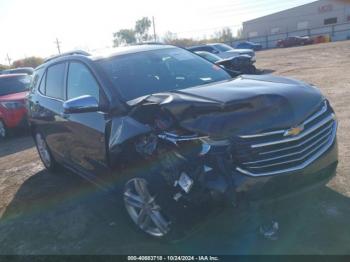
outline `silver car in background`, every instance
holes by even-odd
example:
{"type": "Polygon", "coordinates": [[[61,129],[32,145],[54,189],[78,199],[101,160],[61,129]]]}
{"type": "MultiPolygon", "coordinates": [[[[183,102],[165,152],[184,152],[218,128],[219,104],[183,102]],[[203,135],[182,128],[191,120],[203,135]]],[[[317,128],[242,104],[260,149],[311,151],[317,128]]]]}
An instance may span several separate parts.
{"type": "Polygon", "coordinates": [[[187,49],[193,52],[200,51],[205,51],[216,55],[223,59],[235,57],[241,55],[249,55],[251,58],[254,63],[256,59],[256,58],[254,50],[250,49],[236,49],[226,44],[220,43],[212,43],[208,44],[190,47],[187,49]]]}

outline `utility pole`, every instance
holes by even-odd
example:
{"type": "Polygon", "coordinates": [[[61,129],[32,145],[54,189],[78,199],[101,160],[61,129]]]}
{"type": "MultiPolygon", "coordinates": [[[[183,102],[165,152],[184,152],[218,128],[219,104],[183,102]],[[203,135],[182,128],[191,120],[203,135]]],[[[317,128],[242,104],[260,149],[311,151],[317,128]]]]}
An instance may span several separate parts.
{"type": "Polygon", "coordinates": [[[60,46],[60,42],[61,43],[58,39],[57,37],[55,42],[57,47],[57,49],[59,54],[61,54],[60,46]]]}
{"type": "Polygon", "coordinates": [[[156,34],[155,21],[154,16],[152,16],[153,30],[154,40],[156,43],[157,39],[156,34]]]}
{"type": "Polygon", "coordinates": [[[11,66],[11,59],[8,54],[7,52],[6,58],[8,62],[9,66],[11,66]]]}

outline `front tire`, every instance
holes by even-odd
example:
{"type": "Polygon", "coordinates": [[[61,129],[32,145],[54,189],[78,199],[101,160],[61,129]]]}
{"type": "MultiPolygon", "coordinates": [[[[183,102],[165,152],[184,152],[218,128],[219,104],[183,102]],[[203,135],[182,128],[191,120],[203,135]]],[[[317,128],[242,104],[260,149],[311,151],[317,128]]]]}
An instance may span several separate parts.
{"type": "Polygon", "coordinates": [[[40,158],[42,162],[46,169],[47,169],[50,171],[57,171],[58,164],[57,163],[53,157],[42,134],[38,132],[36,132],[34,136],[35,140],[35,142],[38,152],[40,158]]]}
{"type": "Polygon", "coordinates": [[[157,197],[154,193],[151,192],[147,182],[145,178],[138,177],[134,177],[126,182],[123,191],[123,200],[124,206],[129,217],[140,230],[150,236],[163,239],[168,237],[171,230],[171,222],[160,205],[158,204],[157,197]]]}

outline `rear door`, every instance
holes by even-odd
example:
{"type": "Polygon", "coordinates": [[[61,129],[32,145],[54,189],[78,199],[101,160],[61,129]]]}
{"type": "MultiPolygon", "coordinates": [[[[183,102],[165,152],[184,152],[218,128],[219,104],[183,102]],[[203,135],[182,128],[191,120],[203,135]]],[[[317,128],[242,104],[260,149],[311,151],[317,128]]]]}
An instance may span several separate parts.
{"type": "Polygon", "coordinates": [[[32,111],[36,120],[36,125],[38,129],[44,136],[49,147],[55,158],[65,158],[66,150],[66,144],[65,135],[67,131],[64,124],[67,120],[62,116],[65,93],[65,77],[67,64],[65,62],[61,62],[52,65],[48,67],[39,85],[38,91],[33,99],[32,107],[33,107],[32,111]]]}
{"type": "MultiPolygon", "coordinates": [[[[87,113],[78,113],[66,115],[67,122],[65,122],[66,127],[69,131],[67,135],[67,147],[69,159],[74,166],[82,171],[89,178],[95,179],[100,177],[99,174],[104,174],[108,171],[107,162],[105,140],[105,131],[107,115],[103,112],[89,112],[87,113]]],[[[85,95],[90,95],[96,98],[99,104],[105,104],[104,95],[102,90],[92,71],[91,71],[87,65],[79,61],[71,61],[68,65],[66,98],[67,100],[79,97],[85,95]]]]}

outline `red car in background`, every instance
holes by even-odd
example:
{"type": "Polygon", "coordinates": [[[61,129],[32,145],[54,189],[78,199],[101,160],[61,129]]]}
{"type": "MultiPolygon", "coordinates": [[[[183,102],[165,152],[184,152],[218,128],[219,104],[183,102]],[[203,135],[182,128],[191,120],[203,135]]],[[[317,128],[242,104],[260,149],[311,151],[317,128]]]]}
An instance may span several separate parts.
{"type": "Polygon", "coordinates": [[[27,113],[25,103],[26,98],[27,94],[31,81],[31,76],[24,74],[10,74],[8,75],[0,75],[0,139],[5,137],[10,129],[18,127],[26,127],[27,123],[27,113]]]}

